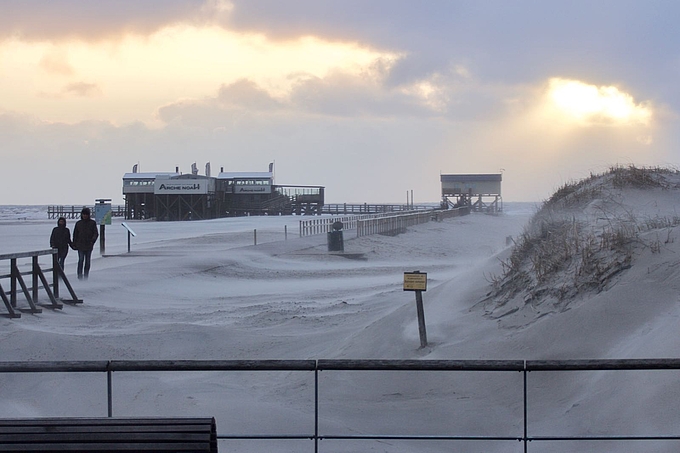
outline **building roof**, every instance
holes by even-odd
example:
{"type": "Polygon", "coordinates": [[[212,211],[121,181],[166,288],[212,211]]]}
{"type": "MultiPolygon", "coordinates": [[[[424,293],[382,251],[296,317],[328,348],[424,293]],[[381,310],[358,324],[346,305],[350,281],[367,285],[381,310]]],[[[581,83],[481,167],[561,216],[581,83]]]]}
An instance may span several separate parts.
{"type": "Polygon", "coordinates": [[[145,172],[143,173],[125,173],[122,179],[154,179],[159,176],[165,177],[178,176],[180,173],[172,172],[145,172]]]}
{"type": "Polygon", "coordinates": [[[174,174],[169,176],[171,177],[167,178],[167,177],[163,175],[159,175],[159,179],[167,179],[180,180],[203,179],[207,179],[212,180],[216,179],[213,177],[197,174],[187,173],[183,173],[185,174],[174,174]]]}
{"type": "Polygon", "coordinates": [[[502,174],[441,174],[441,182],[468,182],[491,181],[502,181],[502,174]]]}
{"type": "Polygon", "coordinates": [[[217,177],[219,179],[269,179],[273,178],[273,172],[220,172],[217,177]]]}

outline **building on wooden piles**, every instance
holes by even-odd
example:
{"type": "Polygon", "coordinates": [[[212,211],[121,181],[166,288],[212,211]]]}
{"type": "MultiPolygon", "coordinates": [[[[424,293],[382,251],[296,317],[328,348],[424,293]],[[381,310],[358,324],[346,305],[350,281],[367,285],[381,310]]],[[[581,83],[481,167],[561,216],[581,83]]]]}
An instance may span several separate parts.
{"type": "Polygon", "coordinates": [[[501,190],[502,174],[440,174],[441,184],[442,196],[447,203],[453,204],[453,206],[468,206],[474,211],[495,212],[502,211],[502,199],[501,190]],[[455,198],[456,202],[450,203],[449,197],[455,198]]]}
{"type": "Polygon", "coordinates": [[[126,219],[194,220],[247,215],[320,215],[324,202],[324,186],[274,185],[273,172],[224,172],[222,168],[217,177],[199,175],[194,171],[189,174],[180,174],[177,168],[176,172],[126,173],[123,177],[123,193],[125,200],[126,219]]]}

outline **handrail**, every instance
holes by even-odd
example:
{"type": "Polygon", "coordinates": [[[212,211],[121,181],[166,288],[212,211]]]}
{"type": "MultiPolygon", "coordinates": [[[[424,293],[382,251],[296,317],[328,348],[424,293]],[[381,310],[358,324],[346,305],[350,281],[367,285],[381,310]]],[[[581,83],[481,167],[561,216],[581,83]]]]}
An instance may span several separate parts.
{"type": "MultiPolygon", "coordinates": [[[[94,213],[94,207],[91,205],[49,205],[47,213],[49,219],[55,219],[59,217],[64,217],[70,219],[76,219],[80,218],[82,208],[89,207],[94,213]]],[[[126,210],[124,205],[113,205],[111,208],[111,215],[114,217],[124,217],[126,210]]]]}
{"type": "Polygon", "coordinates": [[[615,371],[630,370],[676,370],[680,369],[680,359],[662,358],[656,358],[652,359],[603,359],[581,360],[532,360],[526,361],[527,371],[604,371],[611,370],[615,371]]]}
{"type": "Polygon", "coordinates": [[[369,359],[237,360],[148,360],[0,362],[0,373],[91,372],[103,372],[107,373],[108,409],[109,418],[113,413],[112,406],[113,402],[112,381],[113,372],[162,371],[305,371],[314,373],[314,432],[299,434],[264,434],[244,435],[218,434],[217,439],[263,440],[305,439],[314,441],[314,451],[319,452],[319,441],[324,439],[345,440],[482,441],[521,441],[526,453],[528,443],[534,441],[657,441],[680,440],[680,434],[629,435],[529,436],[528,431],[528,408],[527,404],[529,391],[527,376],[530,372],[599,371],[646,370],[680,370],[680,359],[668,358],[647,359],[546,360],[391,360],[369,359]],[[320,371],[410,371],[519,372],[523,374],[523,407],[522,424],[523,432],[516,435],[426,435],[414,434],[323,434],[319,428],[319,403],[320,399],[319,376],[320,371]]]}
{"type": "Polygon", "coordinates": [[[444,210],[436,209],[431,209],[427,211],[408,212],[399,214],[391,213],[391,215],[378,218],[362,219],[357,221],[356,228],[357,237],[375,234],[398,234],[404,232],[407,227],[424,223],[431,221],[440,221],[446,218],[455,217],[469,214],[471,210],[467,207],[444,210]]]}
{"type": "MultiPolygon", "coordinates": [[[[393,212],[382,212],[369,214],[351,215],[327,217],[314,219],[304,220],[299,221],[300,237],[303,237],[327,233],[333,231],[333,224],[338,221],[342,222],[344,230],[349,230],[358,229],[360,221],[366,221],[378,219],[393,219],[405,216],[423,215],[423,211],[403,211],[399,212],[395,211],[393,212]]],[[[433,212],[431,208],[427,213],[433,212]]]]}
{"type": "Polygon", "coordinates": [[[60,301],[71,303],[83,303],[77,296],[63,270],[58,264],[57,249],[42,250],[4,254],[0,255],[0,261],[9,260],[9,274],[0,275],[0,279],[10,279],[10,287],[7,293],[0,283],[0,299],[8,313],[0,313],[1,316],[6,316],[10,318],[21,318],[21,310],[30,313],[41,313],[42,309],[37,306],[40,284],[51,304],[41,305],[48,308],[59,309],[64,308],[60,301]],[[51,256],[52,268],[44,270],[51,273],[53,282],[49,282],[39,263],[39,256],[51,256]],[[31,258],[31,270],[27,272],[21,272],[17,260],[31,258]],[[71,296],[71,299],[60,299],[60,291],[59,284],[60,280],[65,284],[71,296]],[[18,294],[22,293],[29,305],[29,309],[17,309],[18,294]],[[31,275],[30,288],[24,280],[23,275],[31,275]]]}
{"type": "Polygon", "coordinates": [[[337,203],[335,204],[324,204],[322,211],[323,214],[342,215],[369,213],[390,213],[395,214],[400,212],[426,210],[434,209],[432,205],[420,205],[398,204],[370,204],[366,203],[360,204],[343,203],[341,204],[337,203]]]}
{"type": "Polygon", "coordinates": [[[348,359],[319,359],[317,362],[317,370],[351,371],[356,370],[385,371],[495,371],[523,371],[524,367],[525,361],[521,360],[376,360],[360,359],[356,360],[348,359]]]}
{"type": "Polygon", "coordinates": [[[38,256],[51,255],[57,253],[55,249],[45,249],[47,250],[32,251],[28,252],[24,252],[5,254],[0,255],[0,260],[27,258],[38,256]]]}

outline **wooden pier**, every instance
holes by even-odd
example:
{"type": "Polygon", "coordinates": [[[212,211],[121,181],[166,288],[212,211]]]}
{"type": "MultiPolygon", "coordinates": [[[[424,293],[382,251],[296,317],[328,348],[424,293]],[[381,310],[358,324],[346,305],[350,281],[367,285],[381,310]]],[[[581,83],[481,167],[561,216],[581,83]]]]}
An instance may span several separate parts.
{"type": "MultiPolygon", "coordinates": [[[[80,219],[80,215],[83,208],[88,207],[93,212],[95,211],[94,206],[76,205],[52,205],[48,207],[48,219],[58,219],[59,217],[63,217],[67,219],[80,219]]],[[[118,205],[116,206],[112,206],[112,217],[125,217],[125,206],[118,205]]]]}

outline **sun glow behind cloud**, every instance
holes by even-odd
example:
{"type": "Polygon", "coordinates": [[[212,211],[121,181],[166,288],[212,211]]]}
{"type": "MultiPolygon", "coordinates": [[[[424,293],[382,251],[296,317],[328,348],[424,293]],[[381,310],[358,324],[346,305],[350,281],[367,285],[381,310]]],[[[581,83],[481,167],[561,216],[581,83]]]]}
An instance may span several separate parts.
{"type": "Polygon", "coordinates": [[[312,36],[286,41],[273,41],[260,34],[235,33],[218,27],[202,27],[176,25],[163,28],[150,36],[128,35],[118,40],[90,42],[81,40],[53,42],[27,42],[16,40],[0,41],[0,108],[36,116],[49,121],[76,122],[86,120],[108,120],[118,123],[137,121],[152,123],[154,113],[158,107],[182,99],[199,99],[214,95],[221,86],[242,79],[251,80],[275,97],[286,97],[299,77],[309,76],[321,78],[338,71],[353,75],[370,76],[374,65],[391,65],[401,57],[397,54],[378,51],[349,42],[327,41],[312,36]],[[71,87],[87,87],[97,96],[82,96],[71,87]]]}
{"type": "Polygon", "coordinates": [[[548,97],[553,107],[563,114],[565,118],[571,119],[581,125],[612,125],[616,126],[627,125],[649,125],[652,115],[651,107],[641,103],[636,104],[632,96],[613,86],[599,86],[591,85],[575,80],[570,80],[558,78],[554,78],[549,81],[548,97]]]}

